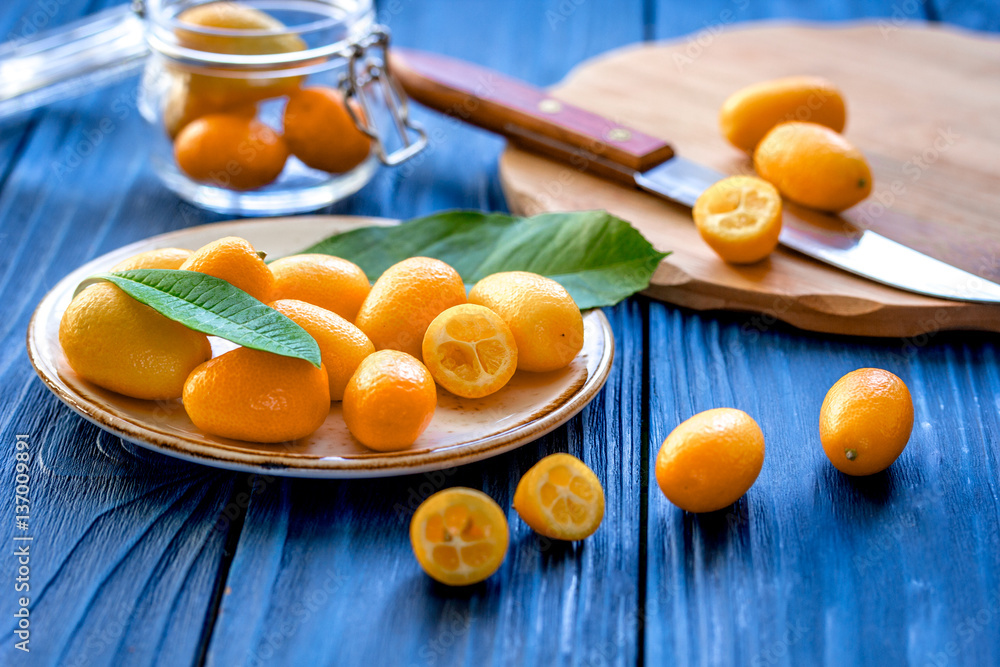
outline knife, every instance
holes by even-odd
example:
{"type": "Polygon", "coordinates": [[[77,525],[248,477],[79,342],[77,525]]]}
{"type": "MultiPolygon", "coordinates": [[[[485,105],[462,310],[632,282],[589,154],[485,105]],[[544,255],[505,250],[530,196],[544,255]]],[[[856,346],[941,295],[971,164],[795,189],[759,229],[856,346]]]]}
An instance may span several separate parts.
{"type": "MultiPolygon", "coordinates": [[[[634,187],[691,208],[706,188],[727,175],[676,155],[669,143],[552,97],[543,90],[484,67],[427,52],[396,48],[390,57],[389,67],[409,97],[431,108],[504,136],[516,145],[566,163],[578,169],[634,187]]],[[[983,303],[1000,303],[1000,285],[936,259],[849,221],[850,213],[837,217],[785,202],[780,243],[790,249],[865,278],[906,291],[942,299],[983,303]]]]}

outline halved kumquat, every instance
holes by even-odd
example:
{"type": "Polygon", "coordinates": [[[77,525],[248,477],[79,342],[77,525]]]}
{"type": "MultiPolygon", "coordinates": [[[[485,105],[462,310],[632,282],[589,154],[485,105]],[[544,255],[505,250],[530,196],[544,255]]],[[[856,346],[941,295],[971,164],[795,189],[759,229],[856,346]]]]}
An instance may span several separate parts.
{"type": "Polygon", "coordinates": [[[699,233],[708,245],[725,261],[738,264],[758,262],[768,256],[777,246],[781,229],[782,211],[781,197],[776,188],[762,179],[750,176],[732,176],[717,182],[704,191],[695,203],[692,214],[699,233]]]}
{"type": "Polygon", "coordinates": [[[543,458],[522,477],[515,492],[514,506],[521,518],[535,531],[550,538],[562,540],[579,540],[587,537],[597,530],[603,518],[605,506],[605,500],[602,487],[595,473],[579,459],[567,453],[556,453],[543,458]]]}
{"type": "Polygon", "coordinates": [[[485,307],[473,304],[462,304],[448,309],[433,319],[425,334],[422,347],[424,363],[438,384],[453,394],[468,398],[479,398],[493,393],[505,386],[515,372],[517,364],[517,348],[511,330],[497,314],[485,307]]]}
{"type": "Polygon", "coordinates": [[[748,264],[762,260],[778,246],[778,236],[781,232],[781,196],[776,188],[765,180],[751,176],[731,176],[716,183],[703,192],[695,203],[691,213],[701,238],[725,261],[735,264],[748,264]]]}
{"type": "Polygon", "coordinates": [[[410,537],[413,550],[418,562],[427,574],[443,584],[455,586],[472,584],[482,581],[492,575],[502,564],[508,547],[509,533],[505,514],[494,500],[481,491],[462,487],[456,487],[435,493],[422,503],[412,517],[410,528],[410,537]]]}

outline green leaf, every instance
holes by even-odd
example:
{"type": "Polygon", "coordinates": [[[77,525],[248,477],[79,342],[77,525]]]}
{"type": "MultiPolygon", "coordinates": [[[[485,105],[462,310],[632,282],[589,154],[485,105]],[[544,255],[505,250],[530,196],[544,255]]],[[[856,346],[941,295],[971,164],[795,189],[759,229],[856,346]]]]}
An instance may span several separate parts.
{"type": "Polygon", "coordinates": [[[393,264],[413,256],[435,257],[453,266],[468,284],[493,273],[516,270],[530,271],[555,279],[567,289],[581,309],[610,306],[647,287],[653,272],[667,253],[660,253],[629,223],[604,211],[549,213],[527,218],[475,211],[448,211],[388,227],[367,227],[335,235],[301,252],[333,255],[356,262],[373,281],[393,264]]]}
{"type": "Polygon", "coordinates": [[[292,320],[224,280],[198,272],[161,269],[141,269],[98,274],[92,278],[106,280],[116,285],[130,296],[167,317],[199,332],[220,337],[242,346],[308,361],[318,368],[321,364],[320,348],[312,336],[292,320]]]}

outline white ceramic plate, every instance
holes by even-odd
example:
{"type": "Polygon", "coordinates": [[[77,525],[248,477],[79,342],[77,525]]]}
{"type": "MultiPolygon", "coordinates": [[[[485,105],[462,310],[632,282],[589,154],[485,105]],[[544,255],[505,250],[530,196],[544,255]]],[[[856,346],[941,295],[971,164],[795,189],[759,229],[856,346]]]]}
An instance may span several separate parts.
{"type": "MultiPolygon", "coordinates": [[[[273,257],[295,253],[334,233],[374,224],[395,224],[389,220],[336,216],[318,216],[216,223],[156,236],[113,251],[75,270],[58,283],[40,302],[29,325],[27,340],[29,356],[39,376],[58,398],[86,419],[121,438],[160,453],[221,468],[298,477],[346,478],[392,476],[453,467],[506,452],[541,437],[575,416],[602,388],[613,361],[614,341],[608,321],[599,309],[584,314],[585,337],[583,350],[565,370],[538,374],[518,372],[503,390],[483,399],[460,399],[439,388],[439,404],[431,424],[411,448],[401,452],[379,453],[367,449],[351,436],[342,420],[340,404],[333,402],[328,419],[318,431],[303,440],[274,445],[223,439],[203,433],[190,422],[180,401],[142,401],[106,391],[79,378],[69,366],[58,342],[59,321],[78,283],[139,252],[162,247],[196,248],[226,235],[242,236],[273,257]]],[[[226,349],[226,341],[212,341],[216,350],[226,349]]]]}

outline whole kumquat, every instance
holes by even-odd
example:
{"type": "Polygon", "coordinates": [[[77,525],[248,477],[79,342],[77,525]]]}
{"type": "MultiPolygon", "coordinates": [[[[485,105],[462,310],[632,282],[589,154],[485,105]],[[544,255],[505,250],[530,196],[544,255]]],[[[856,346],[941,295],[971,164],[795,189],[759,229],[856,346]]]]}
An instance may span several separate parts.
{"type": "Polygon", "coordinates": [[[483,306],[497,313],[512,331],[518,352],[517,367],[521,370],[536,372],[553,371],[567,366],[581,350],[584,342],[584,327],[581,313],[570,294],[556,281],[537,274],[521,271],[511,271],[493,274],[482,279],[470,291],[469,302],[483,306]]]}
{"type": "Polygon", "coordinates": [[[128,258],[113,266],[110,270],[112,272],[143,269],[179,269],[184,262],[192,254],[191,250],[175,248],[162,248],[143,252],[128,258]]]}
{"type": "Polygon", "coordinates": [[[875,368],[861,368],[845,375],[832,386],[822,404],[819,423],[822,446],[831,463],[840,471],[849,475],[870,475],[888,468],[902,453],[910,438],[914,419],[913,402],[907,386],[899,377],[888,371],[875,368]]]}
{"type": "Polygon", "coordinates": [[[195,426],[212,435],[239,440],[267,443],[286,442],[306,437],[318,429],[327,417],[330,407],[328,378],[324,368],[317,368],[305,360],[282,356],[268,352],[241,347],[225,353],[198,366],[187,379],[183,388],[183,404],[188,415],[195,426]]]}
{"type": "Polygon", "coordinates": [[[204,116],[188,123],[179,132],[174,143],[174,157],[179,168],[193,180],[219,187],[237,190],[253,190],[267,185],[275,180],[283,170],[289,153],[284,139],[271,127],[251,117],[233,113],[217,113],[204,116]]]}
{"type": "Polygon", "coordinates": [[[370,355],[363,360],[347,384],[343,399],[343,416],[349,431],[365,446],[378,451],[394,451],[404,449],[412,445],[431,422],[437,403],[436,389],[432,376],[420,361],[408,354],[395,350],[382,350],[370,355]]]}
{"type": "Polygon", "coordinates": [[[355,323],[371,340],[378,350],[393,349],[405,352],[419,359],[422,357],[422,345],[425,332],[433,319],[449,308],[466,302],[465,287],[461,277],[451,266],[439,260],[425,257],[414,257],[402,261],[385,270],[372,287],[359,310],[355,323]]]}
{"type": "Polygon", "coordinates": [[[815,76],[792,76],[756,83],[748,86],[731,95],[723,104],[720,111],[719,122],[722,133],[729,142],[750,154],[763,137],[777,124],[790,121],[803,121],[815,123],[825,126],[836,132],[842,132],[846,123],[846,106],[843,95],[836,85],[824,78],[815,76]]]}
{"type": "Polygon", "coordinates": [[[353,323],[361,306],[371,289],[369,281],[363,270],[351,261],[324,254],[299,254],[278,259],[268,264],[274,277],[273,299],[294,299],[310,303],[335,313],[353,323]]]}
{"type": "MultiPolygon", "coordinates": [[[[291,95],[284,113],[284,136],[292,153],[308,166],[332,173],[343,173],[355,167],[367,158],[371,149],[371,139],[357,127],[349,112],[342,93],[334,88],[317,86],[301,89],[291,95]]],[[[363,119],[363,114],[359,106],[352,101],[352,108],[359,119],[363,119]]]]}
{"type": "MultiPolygon", "coordinates": [[[[178,14],[174,32],[179,46],[198,51],[225,54],[248,55],[283,54],[306,50],[307,46],[300,36],[273,16],[243,3],[227,1],[200,4],[186,9],[178,14]]],[[[215,110],[227,109],[240,104],[253,103],[291,93],[299,87],[304,77],[300,76],[281,77],[277,76],[237,77],[225,76],[225,71],[215,75],[213,68],[205,67],[189,73],[172,72],[184,77],[188,93],[204,107],[215,110]]]]}
{"type": "Polygon", "coordinates": [[[335,313],[306,302],[289,299],[273,301],[270,306],[296,322],[314,338],[319,346],[323,365],[327,371],[331,401],[342,401],[347,384],[362,361],[376,350],[368,338],[350,322],[335,313]]]}
{"type": "Polygon", "coordinates": [[[179,268],[185,270],[208,274],[226,281],[261,301],[270,302],[274,281],[273,275],[261,256],[248,241],[239,237],[224,237],[208,244],[193,252],[179,268]]]}
{"type": "Polygon", "coordinates": [[[663,442],[655,463],[655,475],[662,492],[672,503],[685,510],[698,513],[715,511],[732,504],[747,492],[756,480],[763,465],[765,450],[763,433],[755,421],[745,412],[730,408],[719,408],[698,413],[675,428],[663,442]]]}
{"type": "Polygon", "coordinates": [[[758,175],[773,184],[785,198],[807,207],[828,212],[839,212],[860,202],[870,194],[873,182],[870,168],[862,153],[837,132],[816,123],[789,122],[777,125],[761,140],[753,154],[753,162],[758,175]]]}
{"type": "Polygon", "coordinates": [[[87,287],[74,298],[62,316],[59,331],[59,341],[71,368],[82,378],[106,389],[135,398],[154,400],[174,399],[181,396],[185,380],[195,367],[211,357],[211,346],[206,336],[167,318],[148,306],[137,301],[113,284],[102,282],[87,287]]]}

